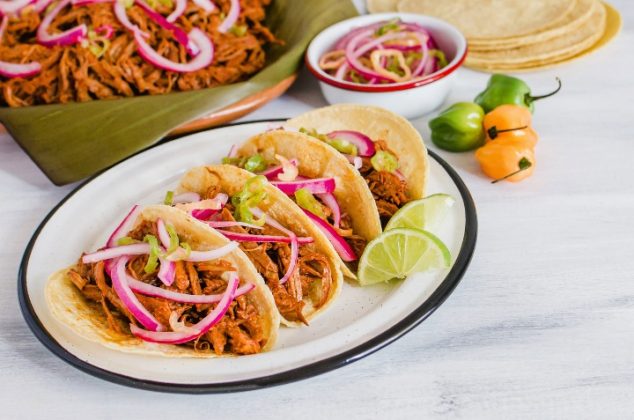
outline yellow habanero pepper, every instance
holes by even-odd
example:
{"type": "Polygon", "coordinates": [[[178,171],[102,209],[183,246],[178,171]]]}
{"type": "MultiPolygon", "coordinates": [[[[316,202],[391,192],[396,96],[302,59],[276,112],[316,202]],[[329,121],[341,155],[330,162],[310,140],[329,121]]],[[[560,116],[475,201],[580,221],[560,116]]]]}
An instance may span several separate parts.
{"type": "Polygon", "coordinates": [[[485,141],[500,140],[504,138],[513,138],[524,143],[529,147],[535,147],[538,138],[536,133],[530,125],[532,116],[529,108],[517,105],[508,104],[499,106],[484,116],[483,123],[484,129],[486,136],[485,141]]]}
{"type": "Polygon", "coordinates": [[[534,170],[535,162],[534,153],[532,147],[528,147],[525,141],[507,137],[507,138],[488,142],[475,152],[475,156],[479,163],[483,172],[488,176],[494,180],[493,183],[505,180],[512,182],[517,182],[531,175],[534,170]]]}

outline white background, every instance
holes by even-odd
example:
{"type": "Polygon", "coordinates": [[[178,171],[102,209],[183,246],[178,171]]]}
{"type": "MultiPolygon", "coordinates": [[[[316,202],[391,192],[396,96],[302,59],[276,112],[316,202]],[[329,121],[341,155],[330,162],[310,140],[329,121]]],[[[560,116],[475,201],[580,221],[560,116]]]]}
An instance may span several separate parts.
{"type": "MultiPolygon", "coordinates": [[[[478,244],[471,267],[452,296],[434,315],[398,342],[361,361],[322,376],[266,390],[237,394],[197,396],[161,394],[132,389],[99,380],[70,367],[47,351],[32,335],[19,313],[16,290],[16,277],[21,255],[33,231],[48,211],[73,188],[53,186],[9,137],[0,133],[0,277],[4,286],[0,291],[0,419],[128,418],[322,418],[419,418],[426,417],[471,418],[625,418],[634,414],[634,83],[632,79],[634,60],[634,4],[628,0],[613,1],[624,17],[624,32],[603,50],[572,64],[557,69],[521,75],[538,93],[552,89],[555,75],[562,77],[564,89],[554,98],[537,103],[533,123],[540,136],[535,175],[520,184],[491,184],[482,176],[472,155],[439,152],[462,176],[475,198],[480,225],[478,244]]],[[[314,80],[304,72],[288,93],[245,119],[291,117],[311,108],[325,105],[314,80]]],[[[462,69],[448,103],[471,99],[485,86],[488,75],[462,69]]],[[[428,116],[414,122],[428,140],[428,116]]]]}

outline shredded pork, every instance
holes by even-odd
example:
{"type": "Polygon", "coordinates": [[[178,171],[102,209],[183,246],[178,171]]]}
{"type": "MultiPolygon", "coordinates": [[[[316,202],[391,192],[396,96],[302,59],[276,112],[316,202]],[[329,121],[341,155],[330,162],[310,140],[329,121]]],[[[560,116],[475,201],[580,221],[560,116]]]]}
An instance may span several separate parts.
{"type": "MultiPolygon", "coordinates": [[[[359,171],[366,181],[376,203],[382,223],[386,224],[388,220],[392,217],[397,210],[409,201],[407,194],[407,183],[397,175],[391,172],[375,170],[371,163],[369,158],[363,158],[363,164],[359,171]]],[[[377,151],[384,150],[392,153],[387,146],[386,141],[379,140],[374,143],[377,151]]]]}
{"type": "MultiPolygon", "coordinates": [[[[243,295],[234,300],[224,317],[210,331],[193,342],[182,345],[194,347],[196,351],[213,352],[219,355],[227,353],[234,354],[249,354],[258,353],[266,343],[258,310],[254,303],[248,299],[248,295],[243,295]]],[[[156,272],[147,274],[144,270],[148,255],[136,256],[129,262],[127,268],[130,276],[153,285],[188,294],[216,294],[226,291],[227,282],[221,278],[222,272],[235,270],[230,262],[223,260],[195,263],[179,261],[177,265],[177,276],[172,287],[164,286],[156,276],[156,272]]],[[[139,325],[133,315],[124,306],[113,289],[111,280],[105,271],[104,263],[82,264],[81,260],[69,273],[71,281],[81,291],[85,298],[98,304],[105,315],[111,328],[119,332],[123,332],[120,320],[139,325]]],[[[214,305],[210,304],[191,305],[170,301],[164,299],[135,294],[143,306],[164,326],[169,326],[169,319],[172,312],[177,312],[179,320],[188,325],[196,324],[213,309],[214,305]]],[[[141,239],[147,234],[152,234],[155,230],[155,224],[146,222],[129,235],[135,239],[141,239]]]]}
{"type": "MultiPolygon", "coordinates": [[[[68,6],[53,20],[48,32],[57,33],[84,23],[91,29],[107,25],[114,29],[114,34],[105,52],[99,57],[82,43],[66,46],[45,47],[36,42],[36,32],[46,12],[38,14],[29,7],[18,16],[10,18],[8,26],[0,43],[0,60],[13,63],[39,62],[43,68],[39,74],[27,79],[18,78],[10,79],[0,78],[0,104],[15,107],[46,104],[89,101],[93,100],[159,94],[200,89],[242,81],[262,68],[266,59],[264,47],[269,43],[279,42],[263,24],[265,9],[271,0],[241,0],[241,14],[234,27],[245,29],[244,34],[240,31],[218,32],[217,28],[230,9],[230,0],[214,0],[217,10],[208,14],[190,1],[184,14],[174,23],[187,32],[196,27],[207,33],[215,47],[214,61],[209,67],[190,73],[179,73],[162,70],[147,62],[138,54],[133,35],[118,22],[111,3],[98,3],[85,6],[68,6]]],[[[139,6],[134,5],[127,12],[131,22],[150,34],[149,44],[163,56],[173,61],[184,62],[189,60],[184,47],[176,42],[172,34],[153,22],[139,6]]],[[[158,2],[157,10],[165,16],[171,12],[158,2]]]]}
{"type": "MultiPolygon", "coordinates": [[[[305,245],[300,245],[299,250],[298,268],[285,284],[280,284],[280,280],[287,271],[290,261],[291,250],[288,243],[271,243],[241,242],[240,247],[250,259],[264,279],[273,294],[277,308],[283,317],[291,321],[298,321],[308,325],[303,312],[308,301],[315,309],[324,305],[329,295],[332,284],[332,276],[326,257],[305,245]]],[[[283,236],[285,234],[265,224],[264,229],[245,229],[239,226],[228,228],[228,230],[244,233],[283,236]]],[[[231,204],[229,204],[221,211],[219,219],[225,221],[234,221],[231,204]]]]}

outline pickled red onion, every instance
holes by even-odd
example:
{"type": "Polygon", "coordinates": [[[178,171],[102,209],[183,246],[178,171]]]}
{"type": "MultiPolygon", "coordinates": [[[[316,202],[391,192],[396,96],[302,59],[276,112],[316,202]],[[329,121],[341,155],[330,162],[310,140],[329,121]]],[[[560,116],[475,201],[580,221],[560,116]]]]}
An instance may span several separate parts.
{"type": "Polygon", "coordinates": [[[195,4],[206,12],[209,13],[213,12],[216,8],[215,4],[209,0],[192,0],[195,4]]]}
{"type": "Polygon", "coordinates": [[[214,55],[214,48],[212,43],[208,36],[199,29],[195,28],[190,31],[189,36],[192,42],[200,48],[200,53],[188,63],[180,63],[172,61],[162,56],[152,48],[138,31],[134,32],[134,37],[137,44],[139,54],[147,61],[156,66],[165,70],[183,73],[193,72],[207,67],[212,63],[214,55]]]}
{"type": "Polygon", "coordinates": [[[71,0],[62,0],[44,17],[37,31],[36,35],[38,43],[39,43],[48,47],[70,45],[78,42],[86,36],[88,32],[87,26],[83,23],[79,25],[60,33],[52,35],[48,33],[49,26],[62,9],[69,5],[71,0]]]}
{"type": "Polygon", "coordinates": [[[327,193],[334,192],[336,184],[334,178],[315,178],[313,179],[300,179],[288,182],[282,181],[272,181],[271,183],[287,195],[293,195],[298,189],[304,188],[314,194],[327,193]]]}
{"type": "Polygon", "coordinates": [[[360,132],[352,130],[336,130],[327,134],[327,137],[331,139],[338,139],[347,141],[356,146],[358,155],[364,157],[372,157],[376,152],[374,142],[366,135],[360,132]]]}
{"type": "Polygon", "coordinates": [[[180,344],[188,342],[204,334],[220,321],[227,311],[234,297],[239,281],[236,273],[231,271],[226,290],[221,299],[213,310],[208,313],[208,315],[196,324],[189,326],[187,332],[178,332],[150,331],[142,329],[133,324],[130,324],[130,329],[133,335],[145,341],[167,344],[180,344]]]}
{"type": "Polygon", "coordinates": [[[218,28],[218,32],[225,33],[234,25],[238,18],[240,13],[240,4],[239,0],[231,0],[231,4],[230,9],[225,19],[218,28]]]}
{"type": "Polygon", "coordinates": [[[337,233],[328,223],[314,214],[304,209],[303,210],[308,216],[326,236],[333,246],[343,261],[350,262],[358,259],[354,251],[344,238],[337,233]]]}
{"type": "Polygon", "coordinates": [[[175,7],[173,12],[166,18],[167,22],[173,23],[174,22],[183,14],[186,9],[187,5],[187,0],[175,0],[175,7]]]}
{"type": "Polygon", "coordinates": [[[159,322],[139,301],[131,289],[127,281],[126,266],[130,258],[126,256],[118,259],[111,273],[112,285],[117,295],[123,304],[138,321],[147,329],[153,331],[163,331],[164,327],[159,322]]]}
{"type": "Polygon", "coordinates": [[[217,259],[223,257],[238,248],[239,244],[236,242],[230,242],[221,247],[212,250],[204,251],[190,251],[188,256],[184,249],[179,247],[175,252],[167,256],[167,259],[172,261],[179,260],[194,262],[202,262],[217,259]]]}
{"type": "Polygon", "coordinates": [[[251,212],[260,219],[264,217],[265,219],[265,223],[277,229],[286,234],[290,238],[291,250],[289,265],[286,272],[279,282],[279,284],[284,284],[289,280],[294,273],[297,263],[299,255],[299,244],[297,235],[293,232],[282,225],[271,217],[265,216],[264,212],[258,208],[251,208],[251,212]]]}
{"type": "Polygon", "coordinates": [[[2,0],[0,3],[0,13],[5,16],[17,13],[23,8],[30,4],[33,0],[9,0],[11,1],[2,0]]]}
{"type": "MultiPolygon", "coordinates": [[[[222,298],[222,294],[206,295],[194,295],[177,292],[152,285],[135,279],[128,275],[127,280],[130,287],[134,292],[148,296],[161,298],[180,303],[201,304],[217,303],[222,298]]],[[[237,289],[234,297],[238,297],[247,293],[248,293],[255,288],[255,284],[247,284],[237,289]]]]}
{"type": "Polygon", "coordinates": [[[140,214],[141,210],[140,206],[134,205],[128,213],[120,223],[111,234],[106,243],[106,246],[109,248],[115,247],[119,239],[127,235],[133,226],[135,222],[138,215],[140,214]]]}
{"type": "MultiPolygon", "coordinates": [[[[291,243],[292,239],[287,236],[263,235],[244,233],[233,232],[220,229],[217,231],[221,233],[228,239],[240,242],[258,242],[265,243],[263,242],[286,243],[291,243]]],[[[298,244],[306,244],[314,242],[314,238],[310,237],[297,237],[298,244]]]]}

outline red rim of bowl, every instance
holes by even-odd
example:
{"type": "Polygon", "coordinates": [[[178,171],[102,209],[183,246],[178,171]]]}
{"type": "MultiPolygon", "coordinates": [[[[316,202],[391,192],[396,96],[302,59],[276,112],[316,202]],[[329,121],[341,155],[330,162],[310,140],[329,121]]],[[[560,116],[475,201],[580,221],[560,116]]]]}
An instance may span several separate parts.
{"type": "Polygon", "coordinates": [[[305,53],[304,60],[307,67],[311,73],[321,81],[330,85],[347,90],[366,92],[388,92],[404,90],[428,84],[443,78],[458,69],[462,64],[466,58],[468,50],[468,45],[465,45],[465,49],[461,57],[457,60],[453,59],[451,63],[441,70],[426,77],[415,81],[395,84],[377,85],[364,85],[341,81],[335,79],[331,76],[327,76],[319,72],[312,64],[308,58],[308,51],[305,53]]]}

